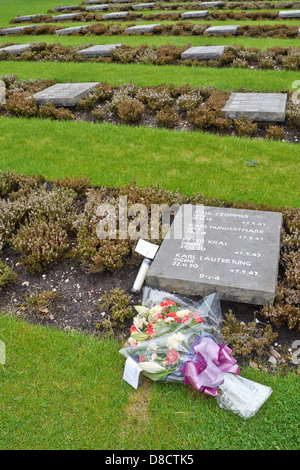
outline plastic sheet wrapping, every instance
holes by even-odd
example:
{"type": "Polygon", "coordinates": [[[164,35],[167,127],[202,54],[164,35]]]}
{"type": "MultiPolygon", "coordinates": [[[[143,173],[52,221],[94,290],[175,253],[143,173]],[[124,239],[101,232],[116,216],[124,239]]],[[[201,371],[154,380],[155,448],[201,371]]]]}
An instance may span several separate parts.
{"type": "Polygon", "coordinates": [[[237,414],[242,418],[247,419],[255,415],[272,393],[272,389],[269,387],[242,377],[239,375],[228,373],[224,373],[224,382],[218,386],[218,395],[216,399],[220,407],[237,414]]]}
{"type": "Polygon", "coordinates": [[[219,295],[214,293],[198,301],[147,287],[143,291],[142,306],[136,306],[137,313],[131,329],[131,336],[120,352],[124,356],[135,362],[145,376],[154,381],[167,382],[180,382],[186,385],[191,384],[200,392],[210,395],[216,399],[220,407],[237,414],[244,419],[254,416],[259,409],[273,392],[271,388],[241,377],[236,361],[231,355],[231,350],[224,344],[221,331],[222,317],[219,295]]]}

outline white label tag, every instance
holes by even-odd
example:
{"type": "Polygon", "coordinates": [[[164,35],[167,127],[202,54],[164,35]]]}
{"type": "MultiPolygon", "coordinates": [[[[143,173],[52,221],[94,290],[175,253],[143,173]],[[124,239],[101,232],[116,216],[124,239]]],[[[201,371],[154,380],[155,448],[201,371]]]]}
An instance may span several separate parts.
{"type": "Polygon", "coordinates": [[[123,379],[126,381],[136,389],[138,388],[139,376],[139,375],[142,370],[142,368],[130,357],[128,357],[126,361],[123,375],[123,379]]]}
{"type": "Polygon", "coordinates": [[[154,258],[159,247],[159,246],[146,241],[140,238],[136,246],[135,251],[145,257],[149,259],[154,259],[154,258]]]}

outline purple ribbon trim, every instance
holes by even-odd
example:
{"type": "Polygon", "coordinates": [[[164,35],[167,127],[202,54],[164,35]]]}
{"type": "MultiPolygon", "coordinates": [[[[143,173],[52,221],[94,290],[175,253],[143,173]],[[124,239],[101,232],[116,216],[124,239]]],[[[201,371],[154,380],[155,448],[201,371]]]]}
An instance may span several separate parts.
{"type": "Polygon", "coordinates": [[[198,360],[199,361],[187,361],[180,372],[184,373],[184,385],[190,384],[195,387],[198,391],[208,395],[216,397],[217,395],[217,388],[224,380],[224,372],[229,372],[238,374],[240,373],[239,368],[236,364],[237,362],[231,355],[232,350],[224,344],[217,345],[214,340],[208,337],[204,337],[201,342],[194,347],[198,360]]]}

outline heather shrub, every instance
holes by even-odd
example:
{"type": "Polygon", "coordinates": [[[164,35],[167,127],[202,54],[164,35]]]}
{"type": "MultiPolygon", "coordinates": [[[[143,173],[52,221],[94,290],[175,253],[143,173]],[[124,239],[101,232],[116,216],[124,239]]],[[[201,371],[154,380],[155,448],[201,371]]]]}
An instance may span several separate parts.
{"type": "Polygon", "coordinates": [[[258,127],[257,123],[253,122],[252,120],[247,118],[243,115],[242,116],[238,118],[233,120],[233,122],[239,137],[250,137],[254,136],[257,132],[258,127]]]}
{"type": "Polygon", "coordinates": [[[21,255],[21,261],[29,272],[33,273],[41,271],[44,268],[52,263],[61,259],[68,248],[68,243],[67,232],[61,227],[57,221],[49,220],[41,216],[30,221],[31,222],[25,221],[24,225],[21,225],[17,233],[12,237],[11,242],[12,248],[21,255]]]}
{"type": "Polygon", "coordinates": [[[174,108],[167,106],[161,110],[156,113],[156,121],[159,127],[165,127],[170,129],[175,127],[179,120],[179,117],[176,112],[174,108]]]}
{"type": "Polygon", "coordinates": [[[267,133],[266,135],[268,139],[273,140],[282,140],[284,137],[284,130],[282,127],[273,125],[275,126],[270,125],[267,129],[267,133]]]}
{"type": "Polygon", "coordinates": [[[106,113],[107,112],[103,109],[101,108],[97,108],[92,111],[92,113],[93,117],[96,122],[100,122],[104,120],[106,113]]]}
{"type": "Polygon", "coordinates": [[[5,262],[4,264],[0,259],[0,290],[7,285],[13,283],[15,279],[15,275],[12,269],[7,266],[5,262]]]}
{"type": "Polygon", "coordinates": [[[49,102],[44,105],[39,106],[39,113],[40,117],[44,119],[65,120],[71,120],[75,119],[75,115],[68,109],[64,108],[56,108],[53,102],[49,102]]]}
{"type": "Polygon", "coordinates": [[[15,93],[12,97],[8,98],[6,102],[6,107],[9,113],[19,117],[31,118],[36,116],[38,111],[38,106],[37,108],[36,100],[32,98],[24,93],[15,93]]]}
{"type": "Polygon", "coordinates": [[[124,293],[126,292],[117,288],[106,292],[102,297],[99,306],[100,312],[104,311],[108,317],[111,323],[112,327],[118,328],[122,329],[126,320],[130,320],[134,315],[133,309],[129,306],[131,298],[124,293]]]}
{"type": "Polygon", "coordinates": [[[138,121],[141,117],[144,111],[145,107],[138,99],[134,98],[129,98],[125,100],[118,103],[117,108],[117,113],[123,123],[132,123],[138,121]]]}
{"type": "MultiPolygon", "coordinates": [[[[91,183],[91,179],[83,175],[78,175],[80,176],[66,176],[65,178],[61,179],[57,179],[53,181],[53,184],[59,188],[63,188],[62,189],[75,191],[75,192],[79,197],[84,195],[89,187],[91,183]]],[[[70,205],[72,205],[74,199],[72,194],[72,200],[70,205]]]]}
{"type": "Polygon", "coordinates": [[[191,92],[189,93],[183,94],[179,96],[176,102],[176,104],[178,107],[180,111],[188,111],[194,109],[203,102],[203,99],[200,92],[191,92]]]}
{"type": "Polygon", "coordinates": [[[40,292],[34,292],[29,295],[25,297],[27,303],[27,307],[30,312],[37,316],[41,319],[45,319],[51,315],[51,311],[60,297],[55,291],[44,291],[40,292]]]}

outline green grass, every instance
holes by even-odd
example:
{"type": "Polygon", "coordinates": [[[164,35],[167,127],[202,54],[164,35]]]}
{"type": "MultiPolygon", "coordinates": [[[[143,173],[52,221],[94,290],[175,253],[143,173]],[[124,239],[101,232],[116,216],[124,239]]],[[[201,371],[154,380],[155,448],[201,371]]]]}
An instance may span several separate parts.
{"type": "Polygon", "coordinates": [[[140,128],[83,122],[62,122],[36,119],[0,118],[0,168],[27,174],[40,173],[51,179],[69,174],[77,175],[84,174],[92,178],[93,184],[121,187],[136,179],[137,184],[141,186],[158,183],[167,189],[176,190],[188,195],[200,191],[207,195],[230,201],[248,201],[276,205],[299,206],[299,151],[297,145],[292,144],[217,136],[198,132],[175,132],[164,129],[140,128]],[[258,167],[250,167],[245,165],[246,158],[260,162],[258,167]]]}
{"type": "Polygon", "coordinates": [[[22,62],[2,61],[0,65],[0,77],[7,74],[16,74],[21,79],[35,79],[39,78],[50,79],[56,78],[59,82],[74,81],[84,82],[89,81],[104,81],[114,84],[133,82],[139,86],[167,84],[172,83],[177,86],[189,83],[192,86],[213,86],[219,89],[230,90],[245,88],[255,91],[264,90],[274,91],[293,90],[292,86],[293,82],[299,79],[299,73],[291,71],[239,69],[235,68],[217,69],[208,67],[164,66],[137,64],[99,63],[22,62]]]}
{"type": "Polygon", "coordinates": [[[213,449],[290,450],[299,448],[299,410],[297,399],[299,392],[299,380],[295,374],[279,377],[249,369],[241,370],[241,375],[249,379],[271,387],[273,392],[267,401],[253,418],[245,420],[230,412],[220,409],[215,399],[196,393],[182,384],[155,384],[143,379],[137,391],[123,380],[124,359],[118,352],[121,346],[115,340],[105,339],[99,340],[95,337],[75,332],[65,332],[46,327],[34,326],[7,315],[0,314],[0,338],[6,345],[6,365],[0,365],[0,450],[46,450],[111,449],[188,450],[213,449]]]}

